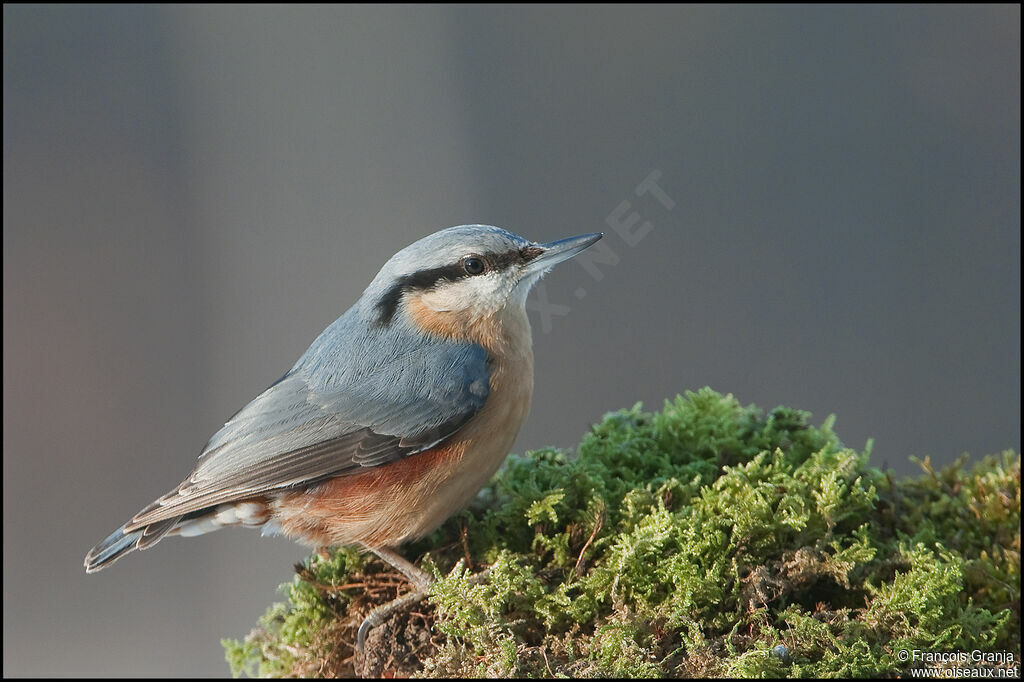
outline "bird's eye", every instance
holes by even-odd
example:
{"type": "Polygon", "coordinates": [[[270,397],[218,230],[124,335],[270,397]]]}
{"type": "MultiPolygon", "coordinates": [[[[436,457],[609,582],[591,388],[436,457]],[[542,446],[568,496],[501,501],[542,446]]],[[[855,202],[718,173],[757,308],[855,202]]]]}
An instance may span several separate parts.
{"type": "Polygon", "coordinates": [[[463,260],[463,267],[467,274],[472,275],[480,275],[485,271],[486,267],[484,262],[482,259],[475,257],[468,257],[463,260]]]}

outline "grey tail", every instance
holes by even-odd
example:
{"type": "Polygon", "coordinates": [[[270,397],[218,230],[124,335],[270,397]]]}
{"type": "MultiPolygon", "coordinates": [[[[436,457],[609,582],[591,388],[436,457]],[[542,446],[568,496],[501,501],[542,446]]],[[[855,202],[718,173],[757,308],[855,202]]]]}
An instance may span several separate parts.
{"type": "Polygon", "coordinates": [[[123,556],[137,549],[147,549],[156,543],[175,527],[181,517],[158,522],[129,532],[125,532],[126,524],[119,528],[98,544],[86,555],[84,563],[87,573],[93,573],[105,568],[123,556]]]}

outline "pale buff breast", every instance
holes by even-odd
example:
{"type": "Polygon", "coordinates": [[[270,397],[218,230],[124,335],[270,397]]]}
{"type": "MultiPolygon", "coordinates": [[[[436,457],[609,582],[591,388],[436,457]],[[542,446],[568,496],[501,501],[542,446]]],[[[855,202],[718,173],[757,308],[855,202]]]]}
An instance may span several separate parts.
{"type": "Polygon", "coordinates": [[[423,329],[449,337],[466,338],[481,344],[488,352],[490,361],[490,391],[484,407],[459,432],[437,447],[360,474],[340,476],[310,490],[287,494],[274,503],[274,520],[286,534],[312,545],[361,544],[372,547],[394,546],[431,532],[476,495],[504,461],[529,411],[533,385],[533,356],[529,322],[522,306],[511,306],[498,316],[480,318],[468,325],[450,315],[439,314],[415,299],[409,303],[408,313],[423,329]]]}

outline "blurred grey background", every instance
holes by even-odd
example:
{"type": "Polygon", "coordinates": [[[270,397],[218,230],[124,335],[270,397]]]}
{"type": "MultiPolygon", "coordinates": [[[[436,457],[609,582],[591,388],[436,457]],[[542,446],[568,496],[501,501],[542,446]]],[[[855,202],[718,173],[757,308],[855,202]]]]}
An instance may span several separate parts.
{"type": "Polygon", "coordinates": [[[187,474],[207,436],[292,364],[314,337],[350,305],[391,253],[429,232],[460,223],[494,223],[540,241],[603,229],[605,249],[555,270],[533,301],[537,377],[533,411],[515,447],[571,446],[602,413],[641,401],[652,410],[677,393],[707,385],[768,409],[782,403],[811,411],[817,423],[836,412],[839,436],[856,449],[875,437],[874,462],[910,474],[909,454],[948,462],[966,450],[978,456],[1020,444],[1020,6],[711,7],[373,6],[340,7],[4,6],[4,675],[169,676],[228,675],[218,638],[247,634],[305,549],[243,530],[167,542],[92,577],[84,575],[81,558],[94,543],[187,474]]]}

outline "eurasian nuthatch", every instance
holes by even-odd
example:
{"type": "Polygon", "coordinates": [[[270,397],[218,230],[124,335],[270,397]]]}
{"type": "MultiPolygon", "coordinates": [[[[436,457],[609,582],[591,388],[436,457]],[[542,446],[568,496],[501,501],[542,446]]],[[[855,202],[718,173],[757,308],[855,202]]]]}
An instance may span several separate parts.
{"type": "MultiPolygon", "coordinates": [[[[262,528],[264,534],[280,533],[311,546],[361,545],[402,571],[419,588],[402,602],[421,597],[430,577],[390,549],[430,532],[469,501],[497,470],[509,451],[529,409],[533,385],[532,339],[524,302],[531,287],[554,265],[571,257],[602,238],[597,232],[539,245],[497,227],[470,225],[441,230],[395,253],[349,310],[325,329],[287,373],[237,413],[206,444],[192,473],[176,488],[150,504],[90,551],[84,560],[87,572],[99,571],[134,549],[147,549],[168,535],[192,536],[234,525],[262,528]]],[[[369,628],[380,622],[385,612],[381,606],[368,617],[359,631],[360,648],[369,628]]]]}

